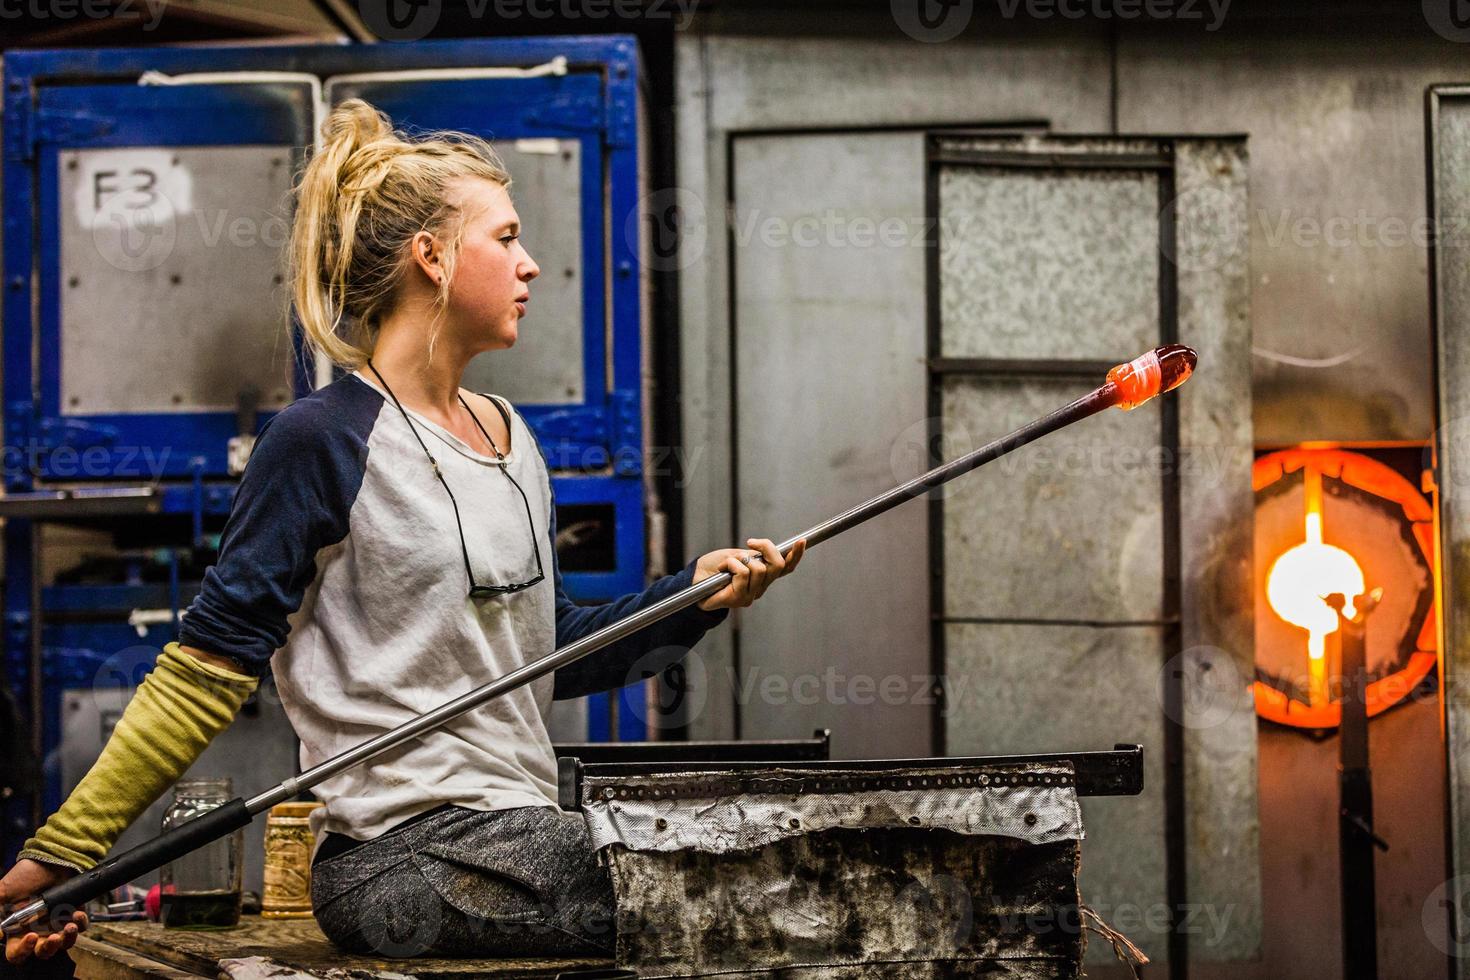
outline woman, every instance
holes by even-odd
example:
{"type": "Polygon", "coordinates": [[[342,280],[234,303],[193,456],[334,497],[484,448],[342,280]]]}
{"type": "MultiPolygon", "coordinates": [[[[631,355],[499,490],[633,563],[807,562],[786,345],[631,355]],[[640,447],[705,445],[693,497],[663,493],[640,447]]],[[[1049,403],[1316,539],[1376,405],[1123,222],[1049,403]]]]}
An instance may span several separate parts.
{"type": "MultiPolygon", "coordinates": [[[[387,955],[594,955],[612,950],[610,880],[596,861],[580,818],[556,809],[555,764],[544,721],[553,699],[582,696],[652,675],[680,657],[732,607],[747,606],[802,559],[803,541],[784,558],[767,538],[705,554],[676,574],[605,606],[578,607],[563,594],[555,553],[554,501],[546,465],[528,425],[505,400],[460,389],[461,374],[474,355],[514,345],[538,267],[522,245],[507,172],[488,143],[460,133],[409,141],[369,104],[351,99],[331,112],[322,149],[302,174],[290,251],[295,310],[311,346],[351,372],[277,413],[258,438],[222,537],[220,553],[181,627],[127,707],[96,766],[21,852],[22,859],[0,883],[0,900],[12,907],[101,859],[121,832],[181,775],[231,719],[271,665],[284,707],[302,743],[302,766],[310,766],[722,570],[733,574],[725,589],[643,631],[318,786],[312,905],[323,931],[343,949],[387,955]]],[[[81,912],[6,943],[7,958],[48,957],[72,945],[87,921],[81,912]]]]}

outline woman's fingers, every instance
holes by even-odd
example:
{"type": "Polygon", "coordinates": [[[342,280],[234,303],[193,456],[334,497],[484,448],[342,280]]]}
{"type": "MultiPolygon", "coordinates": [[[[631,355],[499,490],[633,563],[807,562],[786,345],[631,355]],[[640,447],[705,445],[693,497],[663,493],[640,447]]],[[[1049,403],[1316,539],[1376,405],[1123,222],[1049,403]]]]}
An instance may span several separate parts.
{"type": "Polygon", "coordinates": [[[34,955],[40,936],[35,933],[27,933],[19,942],[17,946],[11,947],[7,942],[7,959],[13,963],[19,963],[34,955]]]}
{"type": "Polygon", "coordinates": [[[751,567],[755,576],[752,583],[753,589],[752,599],[759,598],[772,583],[782,575],[786,563],[773,541],[764,539],[748,539],[747,544],[757,549],[761,554],[752,559],[751,567]]]}
{"type": "Polygon", "coordinates": [[[32,957],[39,959],[49,959],[61,952],[74,946],[81,931],[87,927],[88,920],[84,912],[78,911],[73,914],[73,920],[66,924],[61,931],[42,936],[34,932],[28,933],[15,944],[7,943],[6,959],[14,963],[19,963],[32,957]]]}
{"type": "Polygon", "coordinates": [[[727,560],[727,570],[731,571],[732,581],[729,587],[730,595],[730,606],[748,606],[750,602],[749,597],[751,573],[750,568],[735,555],[731,555],[727,560]]]}

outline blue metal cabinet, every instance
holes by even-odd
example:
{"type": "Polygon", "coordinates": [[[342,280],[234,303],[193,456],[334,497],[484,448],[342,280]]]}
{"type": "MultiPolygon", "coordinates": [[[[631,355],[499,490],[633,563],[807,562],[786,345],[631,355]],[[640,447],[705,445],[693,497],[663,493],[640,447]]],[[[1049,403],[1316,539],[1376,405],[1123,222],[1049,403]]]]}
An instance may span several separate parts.
{"type": "MultiPolygon", "coordinates": [[[[62,690],[97,683],[97,666],[116,650],[127,611],[146,601],[178,614],[198,583],[179,579],[177,541],[159,542],[153,578],[35,588],[36,521],[79,521],[115,531],[130,524],[130,554],[150,548],[147,529],[170,518],[192,529],[192,545],[207,550],[233,497],[232,439],[250,436],[317,377],[289,323],[279,253],[289,226],[289,192],[328,105],[353,96],[367,98],[409,131],[460,129],[492,138],[511,169],[528,247],[543,268],[520,344],[474,363],[466,384],[509,394],[535,429],[550,463],[559,506],[601,528],[599,559],[567,562],[564,582],[578,601],[600,601],[643,588],[647,563],[643,477],[643,330],[636,229],[639,56],[632,37],[609,36],[331,46],[24,51],[8,53],[4,65],[4,416],[6,681],[28,715],[40,715],[42,754],[52,757],[40,806],[7,820],[4,851],[13,855],[15,831],[61,803],[55,760],[62,690]],[[110,496],[57,500],[74,488],[109,488],[110,496]],[[43,680],[38,693],[29,679],[39,663],[43,680]],[[45,625],[35,650],[37,614],[45,625]]],[[[589,738],[642,737],[635,712],[624,711],[616,727],[606,697],[590,706],[589,738]]],[[[177,623],[170,618],[136,642],[166,643],[177,623]]]]}

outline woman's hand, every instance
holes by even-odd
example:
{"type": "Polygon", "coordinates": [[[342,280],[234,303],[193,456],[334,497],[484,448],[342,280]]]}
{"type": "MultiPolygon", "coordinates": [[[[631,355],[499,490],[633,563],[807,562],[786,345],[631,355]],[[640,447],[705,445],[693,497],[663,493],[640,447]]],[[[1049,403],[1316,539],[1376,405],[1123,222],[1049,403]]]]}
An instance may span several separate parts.
{"type": "MultiPolygon", "coordinates": [[[[76,873],[68,869],[22,858],[0,881],[0,917],[6,916],[32,902],[44,891],[72,877],[76,873]]],[[[49,959],[57,953],[73,947],[80,932],[87,928],[88,918],[85,912],[78,909],[60,931],[53,932],[51,926],[44,918],[31,924],[33,930],[22,935],[5,937],[5,957],[9,963],[21,963],[33,955],[42,959],[49,959]]]]}
{"type": "Polygon", "coordinates": [[[731,583],[699,604],[700,610],[711,611],[722,608],[748,607],[765,592],[775,580],[795,570],[805,551],[806,539],[797,540],[788,556],[783,557],[770,539],[748,539],[749,549],[723,549],[709,552],[698,559],[693,580],[695,584],[722,571],[729,571],[732,575],[731,583]],[[751,556],[751,548],[758,550],[758,555],[751,556]],[[749,558],[749,564],[743,562],[741,558],[749,558]]]}

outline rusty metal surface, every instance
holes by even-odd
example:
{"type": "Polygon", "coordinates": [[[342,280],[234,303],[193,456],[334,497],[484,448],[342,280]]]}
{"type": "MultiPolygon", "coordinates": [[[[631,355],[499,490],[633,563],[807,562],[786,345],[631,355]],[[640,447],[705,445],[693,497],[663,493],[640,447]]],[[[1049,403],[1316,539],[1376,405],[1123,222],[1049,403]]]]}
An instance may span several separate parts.
{"type": "Polygon", "coordinates": [[[588,823],[612,873],[618,912],[617,961],[647,977],[762,975],[771,970],[802,977],[1076,976],[1082,952],[1077,875],[1081,827],[1071,766],[1027,763],[989,767],[904,767],[879,774],[822,770],[648,774],[586,781],[584,802],[588,823]],[[599,839],[619,816],[645,822],[615,827],[624,836],[599,839]],[[1047,844],[1020,839],[1028,831],[1047,844]]]}
{"type": "Polygon", "coordinates": [[[1084,943],[1077,923],[1077,841],[1033,845],[1009,838],[912,829],[861,831],[842,829],[789,838],[751,852],[719,856],[696,851],[636,853],[615,846],[608,855],[620,914],[617,963],[636,967],[643,978],[760,975],[779,968],[783,977],[860,978],[923,977],[1076,978],[1084,943]]]}
{"type": "Polygon", "coordinates": [[[586,778],[583,807],[594,844],[598,849],[614,844],[638,851],[696,850],[715,854],[749,850],[784,839],[839,828],[855,829],[919,827],[973,835],[1003,835],[1035,844],[1082,838],[1082,820],[1071,768],[1031,766],[915,769],[887,775],[836,770],[792,771],[776,768],[760,776],[719,773],[645,775],[634,778],[586,778]]]}

